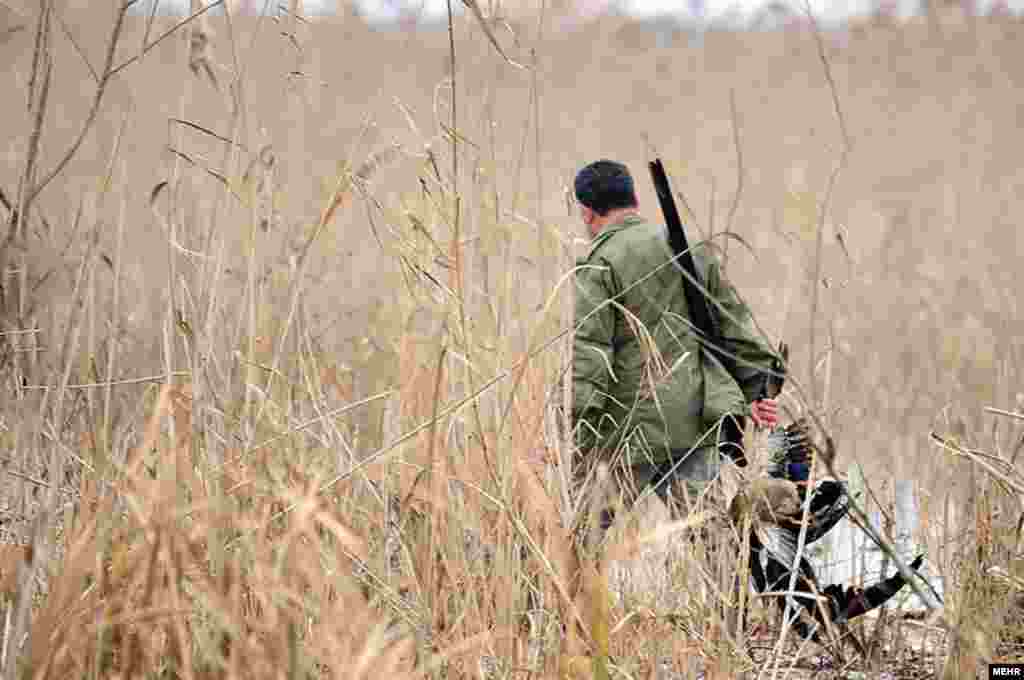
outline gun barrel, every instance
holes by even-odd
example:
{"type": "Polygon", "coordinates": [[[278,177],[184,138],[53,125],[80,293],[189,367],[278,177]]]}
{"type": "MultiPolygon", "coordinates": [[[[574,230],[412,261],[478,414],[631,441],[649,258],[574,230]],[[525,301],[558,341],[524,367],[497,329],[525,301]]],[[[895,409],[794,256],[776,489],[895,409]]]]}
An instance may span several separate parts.
{"type": "Polygon", "coordinates": [[[684,287],[688,308],[693,324],[705,338],[713,340],[718,337],[717,328],[710,302],[697,285],[703,280],[698,276],[692,254],[687,242],[684,229],[673,197],[666,172],[660,159],[654,159],[649,165],[654,185],[666,224],[671,248],[684,272],[684,287]]]}

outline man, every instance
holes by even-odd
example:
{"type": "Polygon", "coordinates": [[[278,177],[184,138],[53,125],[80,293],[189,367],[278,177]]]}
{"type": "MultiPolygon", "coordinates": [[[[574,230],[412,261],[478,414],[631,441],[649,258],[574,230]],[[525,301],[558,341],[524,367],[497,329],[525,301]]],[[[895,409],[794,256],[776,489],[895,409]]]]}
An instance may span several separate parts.
{"type": "MultiPolygon", "coordinates": [[[[682,270],[674,261],[665,226],[642,219],[632,177],[624,164],[602,159],[581,169],[575,180],[575,193],[584,225],[593,241],[588,255],[577,263],[573,381],[573,419],[579,450],[577,472],[587,474],[598,461],[610,463],[613,494],[630,506],[646,490],[653,489],[676,515],[703,494],[718,475],[723,441],[737,443],[746,416],[765,427],[777,423],[776,402],[760,398],[775,355],[753,326],[749,311],[724,277],[710,246],[692,248],[697,275],[711,296],[720,331],[719,345],[733,358],[726,367],[701,346],[690,324],[682,270]]],[[[602,538],[615,516],[607,503],[601,508],[597,538],[602,538]]],[[[737,464],[746,465],[741,449],[726,451],[737,464]]]]}

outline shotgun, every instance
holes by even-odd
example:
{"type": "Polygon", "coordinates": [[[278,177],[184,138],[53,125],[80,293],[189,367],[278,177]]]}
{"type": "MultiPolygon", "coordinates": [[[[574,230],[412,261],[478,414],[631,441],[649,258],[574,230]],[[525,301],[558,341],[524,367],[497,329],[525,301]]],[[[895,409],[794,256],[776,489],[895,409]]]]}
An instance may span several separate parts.
{"type": "MultiPolygon", "coordinates": [[[[660,159],[654,159],[649,165],[654,186],[667,227],[669,244],[683,271],[684,291],[692,324],[697,331],[701,350],[708,351],[726,367],[730,374],[734,374],[734,362],[722,348],[720,328],[711,302],[701,289],[702,281],[697,272],[663,164],[660,159]]],[[[746,465],[742,444],[745,421],[742,416],[733,416],[722,423],[719,449],[741,467],[746,465]]],[[[758,398],[773,398],[781,392],[784,380],[784,361],[789,349],[781,343],[782,361],[778,358],[773,362],[772,373],[765,376],[758,398]]]]}
{"type": "Polygon", "coordinates": [[[702,280],[698,275],[681,220],[677,210],[666,173],[660,159],[649,162],[653,182],[667,227],[669,243],[684,273],[683,279],[685,296],[692,323],[698,332],[702,348],[712,352],[727,368],[731,364],[719,349],[718,342],[720,335],[718,323],[710,301],[696,284],[702,280]]]}

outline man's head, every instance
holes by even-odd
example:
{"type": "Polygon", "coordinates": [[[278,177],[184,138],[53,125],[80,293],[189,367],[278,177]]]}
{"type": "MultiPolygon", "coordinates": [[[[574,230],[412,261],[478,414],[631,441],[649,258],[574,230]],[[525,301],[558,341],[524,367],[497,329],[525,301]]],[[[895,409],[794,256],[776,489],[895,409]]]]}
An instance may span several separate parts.
{"type": "Polygon", "coordinates": [[[605,225],[625,211],[635,210],[638,206],[632,175],[624,164],[609,160],[599,160],[586,166],[578,172],[575,181],[575,196],[581,207],[582,218],[592,237],[596,235],[605,225]]]}

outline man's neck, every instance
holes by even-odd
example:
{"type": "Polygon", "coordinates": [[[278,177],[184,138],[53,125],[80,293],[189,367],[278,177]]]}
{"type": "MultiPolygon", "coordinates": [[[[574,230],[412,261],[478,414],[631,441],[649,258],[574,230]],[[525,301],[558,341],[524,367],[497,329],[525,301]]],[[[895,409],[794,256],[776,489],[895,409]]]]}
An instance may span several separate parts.
{"type": "Polygon", "coordinates": [[[620,223],[628,217],[638,215],[638,207],[627,207],[612,210],[603,216],[599,216],[595,222],[593,232],[595,236],[601,233],[606,227],[620,223]]]}

